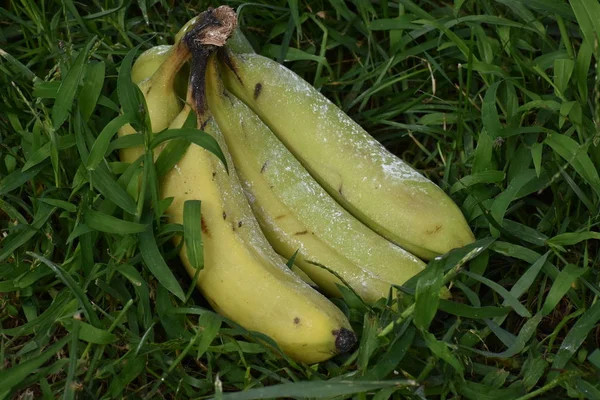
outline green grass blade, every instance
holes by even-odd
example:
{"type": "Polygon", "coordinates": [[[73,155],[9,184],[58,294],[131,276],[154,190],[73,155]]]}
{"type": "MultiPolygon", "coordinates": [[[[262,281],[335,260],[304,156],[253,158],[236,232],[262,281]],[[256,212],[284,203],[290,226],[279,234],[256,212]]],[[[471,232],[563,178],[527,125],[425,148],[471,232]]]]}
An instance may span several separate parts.
{"type": "Polygon", "coordinates": [[[46,166],[45,164],[39,164],[35,166],[26,170],[26,171],[21,170],[17,170],[4,177],[0,182],[0,197],[12,191],[21,187],[28,181],[32,179],[38,175],[46,166]]]}
{"type": "Polygon", "coordinates": [[[521,316],[524,317],[530,318],[531,316],[530,312],[520,303],[516,297],[511,294],[508,290],[501,286],[497,283],[490,280],[484,277],[472,273],[468,271],[462,271],[461,273],[466,275],[484,284],[496,292],[503,297],[507,305],[513,308],[514,311],[521,316]]]}
{"type": "Polygon", "coordinates": [[[140,117],[140,104],[145,104],[143,96],[137,85],[135,85],[131,79],[131,70],[134,58],[142,45],[140,44],[129,51],[123,60],[120,67],[117,82],[117,91],[120,104],[124,114],[135,116],[134,122],[132,125],[135,129],[139,129],[142,125],[143,120],[140,117]]]}
{"type": "Polygon", "coordinates": [[[541,311],[543,315],[549,315],[555,308],[563,297],[568,291],[573,283],[587,271],[587,269],[580,268],[572,264],[567,264],[560,272],[557,278],[553,284],[547,296],[541,311]]]}
{"type": "Polygon", "coordinates": [[[81,90],[78,100],[81,114],[84,121],[88,121],[95,109],[105,81],[105,64],[102,60],[98,62],[94,62],[87,64],[84,74],[83,84],[81,90]]]}
{"type": "Polygon", "coordinates": [[[149,225],[126,221],[104,213],[90,209],[85,210],[85,222],[88,227],[97,231],[122,235],[139,233],[147,231],[149,225]]]}
{"type": "Polygon", "coordinates": [[[125,211],[133,215],[137,214],[137,206],[132,197],[128,194],[126,190],[121,187],[113,177],[106,166],[101,164],[95,169],[90,172],[94,186],[101,194],[125,211]]]}
{"type": "Polygon", "coordinates": [[[196,358],[200,359],[209,348],[214,339],[216,338],[219,333],[221,326],[222,320],[215,314],[211,312],[206,312],[201,315],[198,322],[199,326],[202,330],[202,334],[197,344],[197,351],[196,358]]]}
{"type": "Polygon", "coordinates": [[[77,57],[66,74],[59,87],[56,101],[52,109],[52,125],[55,130],[59,128],[65,121],[74,103],[75,97],[80,84],[88,55],[92,47],[95,43],[97,39],[94,36],[79,53],[77,57]]]}
{"type": "Polygon", "coordinates": [[[570,0],[570,4],[577,20],[579,28],[583,34],[588,43],[593,43],[597,42],[598,38],[597,36],[600,31],[600,3],[596,0],[570,0]]]}
{"type": "MultiPolygon", "coordinates": [[[[139,234],[139,248],[145,265],[162,286],[181,300],[184,301],[185,295],[182,289],[171,270],[165,262],[163,257],[158,248],[155,238],[151,229],[147,229],[147,230],[139,234]]],[[[148,214],[142,221],[146,223],[150,223],[152,219],[151,214],[148,214]]]]}
{"type": "Polygon", "coordinates": [[[79,324],[75,324],[73,330],[69,333],[71,333],[71,342],[69,348],[70,359],[67,377],[65,381],[65,386],[63,398],[65,400],[71,400],[75,399],[75,392],[73,386],[73,381],[75,377],[78,359],[77,354],[78,354],[79,336],[79,324]]]}
{"type": "Polygon", "coordinates": [[[508,307],[496,307],[492,306],[476,307],[441,299],[439,305],[439,309],[450,314],[471,319],[485,319],[505,316],[512,310],[508,307]]]}
{"type": "Polygon", "coordinates": [[[464,373],[464,366],[456,356],[451,352],[450,347],[447,343],[436,339],[434,335],[428,332],[423,332],[423,338],[427,346],[433,354],[443,360],[451,366],[452,366],[457,373],[462,376],[464,373]]]}
{"type": "Polygon", "coordinates": [[[163,142],[175,139],[185,139],[211,152],[219,158],[227,170],[228,170],[227,162],[221,149],[217,141],[209,134],[203,131],[193,128],[180,128],[182,129],[167,130],[161,133],[151,140],[150,148],[153,149],[163,142]]]}
{"type": "Polygon", "coordinates": [[[94,326],[99,327],[101,326],[100,320],[94,311],[92,306],[89,300],[80,286],[73,278],[72,276],[61,267],[44,257],[32,252],[27,252],[27,254],[35,258],[48,266],[57,276],[70,290],[79,302],[85,313],[88,319],[94,326]]]}
{"type": "Polygon", "coordinates": [[[161,177],[168,173],[181,159],[186,152],[188,148],[191,144],[191,142],[184,140],[171,140],[162,150],[155,163],[157,176],[161,177]]]}
{"type": "Polygon", "coordinates": [[[363,393],[388,387],[403,387],[410,388],[416,386],[416,382],[408,380],[373,381],[331,380],[329,381],[306,381],[277,385],[261,388],[254,388],[242,392],[232,393],[223,393],[221,398],[224,400],[252,400],[257,399],[290,397],[313,398],[319,399],[324,398],[330,398],[336,396],[344,396],[363,393]]]}
{"type": "Polygon", "coordinates": [[[555,134],[547,136],[544,143],[549,145],[552,149],[569,163],[576,171],[596,192],[600,194],[600,177],[596,168],[587,154],[587,146],[581,146],[574,140],[564,135],[558,135],[555,134]]]}
{"type": "Polygon", "coordinates": [[[438,309],[440,292],[443,285],[444,272],[442,263],[435,260],[430,262],[425,271],[419,274],[419,278],[416,285],[414,320],[414,324],[418,329],[427,331],[438,309]]]}
{"type": "MultiPolygon", "coordinates": [[[[556,370],[564,369],[568,362],[583,343],[590,331],[595,328],[600,320],[600,302],[596,301],[577,321],[571,328],[562,342],[560,347],[555,357],[551,367],[556,370]]],[[[548,380],[554,379],[558,372],[551,372],[548,377],[548,380]]]]}
{"type": "Polygon", "coordinates": [[[201,202],[198,200],[187,200],[184,204],[183,222],[184,230],[184,237],[187,257],[192,267],[197,270],[202,270],[204,265],[202,234],[202,229],[201,202]]]}
{"type": "Polygon", "coordinates": [[[57,341],[47,348],[45,352],[26,361],[22,362],[11,368],[2,372],[2,379],[0,382],[0,393],[5,393],[10,391],[12,387],[18,384],[30,374],[35,372],[39,368],[58,353],[61,348],[72,338],[68,335],[57,341]]]}
{"type": "Polygon", "coordinates": [[[104,158],[108,150],[112,138],[121,127],[132,122],[133,118],[131,115],[123,114],[116,117],[107,124],[100,133],[91,148],[87,161],[86,169],[94,170],[104,158]]]}
{"type": "Polygon", "coordinates": [[[567,246],[574,245],[582,241],[591,240],[600,240],[600,232],[595,232],[591,231],[589,232],[570,232],[557,235],[547,240],[547,243],[556,246],[567,246]]]}
{"type": "Polygon", "coordinates": [[[62,323],[65,327],[68,330],[80,340],[90,343],[102,345],[105,345],[116,342],[119,338],[117,336],[103,329],[98,328],[79,320],[71,318],[62,321],[62,323]]]}

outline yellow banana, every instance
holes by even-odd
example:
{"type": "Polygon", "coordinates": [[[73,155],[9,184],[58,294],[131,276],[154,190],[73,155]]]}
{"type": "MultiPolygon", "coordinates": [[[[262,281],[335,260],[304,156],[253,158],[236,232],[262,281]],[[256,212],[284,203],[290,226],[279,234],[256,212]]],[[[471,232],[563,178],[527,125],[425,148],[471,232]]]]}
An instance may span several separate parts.
{"type": "MultiPolygon", "coordinates": [[[[158,64],[153,62],[146,68],[144,61],[138,59],[132,68],[136,70],[136,78],[143,80],[137,83],[145,98],[153,134],[159,132],[167,128],[181,110],[183,106],[175,90],[175,83],[177,74],[190,58],[190,51],[183,42],[179,41],[164,53],[153,54],[155,59],[163,61],[153,73],[152,69],[158,64]],[[151,76],[144,79],[144,74],[151,74],[151,76]]],[[[144,150],[141,146],[120,150],[120,157],[122,161],[132,163],[143,154],[144,150]]],[[[136,133],[132,126],[128,124],[119,129],[118,135],[122,136],[136,133]]]]}
{"type": "Polygon", "coordinates": [[[452,200],[437,186],[387,150],[337,107],[308,83],[282,65],[257,54],[237,54],[226,52],[221,68],[226,88],[249,106],[260,117],[324,188],[343,206],[355,216],[375,231],[425,260],[475,241],[474,237],[460,210],[452,200]]]}
{"type": "MultiPolygon", "coordinates": [[[[207,59],[197,51],[192,60],[193,71],[189,85],[187,103],[170,124],[169,129],[181,128],[191,112],[190,103],[194,105],[199,126],[218,140],[230,167],[229,174],[216,156],[192,143],[185,154],[160,182],[161,197],[172,197],[173,201],[166,212],[172,222],[183,223],[183,207],[186,200],[202,200],[201,228],[203,233],[204,267],[199,275],[198,287],[216,311],[247,328],[270,336],[286,354],[300,361],[311,363],[325,360],[338,353],[347,351],[357,342],[346,316],[333,304],[290,271],[276,252],[271,248],[259,227],[241,188],[225,143],[204,102],[204,76],[207,59]]],[[[154,129],[154,121],[163,122],[167,113],[160,108],[167,91],[166,79],[159,74],[163,96],[150,96],[146,98],[150,112],[158,111],[158,116],[151,115],[154,129]]],[[[187,252],[184,243],[180,256],[190,275],[194,276],[196,272],[187,258],[187,252]]],[[[135,158],[135,149],[129,148],[123,151],[125,158],[135,158]]],[[[181,40],[180,44],[193,49],[197,44],[181,40]]],[[[166,74],[163,64],[150,80],[154,80],[157,73],[166,74]]],[[[152,88],[144,92],[145,96],[154,93],[152,88]]],[[[169,71],[177,69],[170,63],[169,71]]]]}
{"type": "MultiPolygon", "coordinates": [[[[290,356],[298,360],[309,363],[322,361],[340,352],[349,350],[356,340],[348,321],[339,309],[289,270],[270,246],[261,231],[242,190],[226,146],[217,126],[203,106],[204,113],[198,113],[198,124],[207,132],[217,139],[231,167],[228,174],[223,165],[215,156],[199,146],[192,144],[183,157],[161,182],[161,196],[175,198],[166,213],[174,223],[183,223],[183,209],[185,200],[202,200],[202,219],[198,222],[203,228],[204,268],[199,274],[198,287],[215,310],[250,330],[255,330],[268,335],[290,356]]],[[[170,129],[181,127],[190,114],[190,108],[187,104],[171,125],[170,129]]],[[[196,272],[187,259],[185,245],[181,251],[181,258],[191,277],[196,272]]],[[[194,101],[188,97],[189,104],[194,101]]]]}
{"type": "Polygon", "coordinates": [[[158,45],[147,50],[140,54],[134,63],[131,70],[131,78],[134,83],[138,84],[153,75],[160,66],[169,56],[169,52],[172,47],[171,45],[158,45]]]}
{"type": "MultiPolygon", "coordinates": [[[[145,51],[137,58],[132,67],[131,74],[132,81],[138,85],[144,81],[152,77],[162,64],[168,60],[173,46],[167,45],[157,45],[145,51]]],[[[187,89],[187,82],[189,75],[189,66],[187,62],[181,66],[180,72],[178,72],[174,82],[178,97],[181,92],[181,87],[184,86],[183,97],[185,97],[187,89]]],[[[132,162],[142,154],[143,149],[137,148],[134,150],[130,149],[121,152],[120,156],[123,161],[132,162]]],[[[176,43],[180,42],[184,34],[188,32],[199,20],[200,15],[189,20],[180,30],[176,36],[175,41],[176,43]]],[[[295,273],[311,286],[317,286],[305,273],[294,264],[291,269],[295,273]]],[[[239,29],[236,29],[231,39],[237,38],[237,42],[249,44],[239,29]]],[[[126,125],[119,130],[119,135],[124,135],[136,132],[130,125],[126,125]]],[[[159,127],[164,124],[155,120],[152,127],[159,127]]],[[[142,89],[151,82],[147,82],[141,86],[142,89]]],[[[151,119],[155,116],[154,110],[149,110],[152,112],[151,119]]],[[[252,51],[251,47],[246,47],[246,51],[252,51]]],[[[161,81],[168,78],[165,76],[161,76],[161,81]]],[[[156,151],[155,158],[159,155],[159,151],[156,151]]],[[[166,97],[173,99],[170,95],[166,97]]],[[[154,79],[158,79],[158,74],[154,79]]],[[[172,69],[169,73],[173,73],[172,69]]],[[[180,109],[184,106],[180,105],[180,109]]]]}
{"type": "Polygon", "coordinates": [[[334,275],[309,261],[325,265],[337,273],[367,302],[374,302],[388,295],[392,284],[401,284],[425,268],[425,264],[421,260],[374,232],[351,215],[332,198],[311,176],[252,110],[225,90],[220,80],[215,62],[209,62],[207,76],[207,97],[208,105],[223,135],[253,210],[263,231],[275,250],[285,257],[290,257],[299,249],[295,262],[314,281],[330,295],[340,295],[337,285],[341,283],[334,275]]]}

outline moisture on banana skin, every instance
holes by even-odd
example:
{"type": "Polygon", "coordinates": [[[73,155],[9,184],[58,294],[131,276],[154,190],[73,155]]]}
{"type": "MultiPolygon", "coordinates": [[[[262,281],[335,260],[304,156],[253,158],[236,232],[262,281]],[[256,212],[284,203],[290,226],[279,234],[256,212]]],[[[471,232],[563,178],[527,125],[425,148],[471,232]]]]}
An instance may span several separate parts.
{"type": "Polygon", "coordinates": [[[256,54],[245,54],[237,55],[229,53],[229,59],[224,62],[221,69],[226,87],[253,109],[328,192],[342,205],[371,228],[418,256],[427,259],[472,242],[474,237],[458,207],[441,189],[388,151],[338,108],[309,84],[280,64],[256,54]]]}

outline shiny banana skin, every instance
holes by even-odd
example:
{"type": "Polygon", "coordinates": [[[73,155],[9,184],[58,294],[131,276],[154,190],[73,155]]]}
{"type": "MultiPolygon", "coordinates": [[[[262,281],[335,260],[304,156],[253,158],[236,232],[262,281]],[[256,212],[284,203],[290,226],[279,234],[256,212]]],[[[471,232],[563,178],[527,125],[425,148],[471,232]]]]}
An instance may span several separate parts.
{"type": "Polygon", "coordinates": [[[331,296],[340,296],[337,285],[342,283],[336,276],[311,261],[324,265],[335,272],[367,302],[372,303],[388,296],[392,284],[400,285],[424,269],[425,265],[421,260],[374,232],[355,218],[342,207],[315,181],[301,164],[250,108],[225,90],[220,80],[215,62],[209,62],[207,76],[207,100],[211,111],[224,137],[245,191],[261,227],[270,243],[279,254],[289,258],[298,250],[295,262],[314,282],[331,296]]]}
{"type": "MultiPolygon", "coordinates": [[[[179,162],[161,181],[161,194],[164,198],[173,197],[173,202],[166,212],[172,223],[183,223],[183,208],[186,200],[201,200],[202,210],[201,224],[203,233],[204,269],[199,273],[198,286],[202,294],[216,311],[244,327],[270,336],[286,354],[295,359],[307,363],[316,363],[348,350],[357,341],[346,317],[336,306],[303,281],[288,268],[270,246],[261,231],[242,190],[225,143],[214,120],[207,114],[199,116],[199,122],[204,131],[216,138],[225,154],[230,169],[228,174],[219,158],[193,143],[179,162]]],[[[170,129],[181,128],[191,109],[187,105],[172,123],[170,129]]],[[[194,276],[195,270],[188,261],[184,244],[180,256],[190,276],[194,276]]]]}
{"type": "Polygon", "coordinates": [[[279,63],[257,54],[238,54],[223,51],[221,70],[226,88],[251,108],[269,127],[321,185],[345,208],[361,221],[380,234],[412,253],[426,260],[473,242],[474,237],[461,211],[443,190],[386,149],[348,116],[307,82],[279,63]]]}

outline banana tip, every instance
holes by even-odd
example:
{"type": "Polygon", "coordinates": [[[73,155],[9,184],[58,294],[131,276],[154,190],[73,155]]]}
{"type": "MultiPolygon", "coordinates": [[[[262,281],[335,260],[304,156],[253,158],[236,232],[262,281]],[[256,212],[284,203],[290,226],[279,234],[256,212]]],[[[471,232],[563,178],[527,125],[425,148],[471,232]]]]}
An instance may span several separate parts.
{"type": "Polygon", "coordinates": [[[331,333],[336,337],[335,344],[336,350],[340,353],[346,353],[350,351],[354,346],[356,344],[357,340],[356,336],[354,332],[346,328],[341,327],[339,330],[335,330],[331,333]]]}

